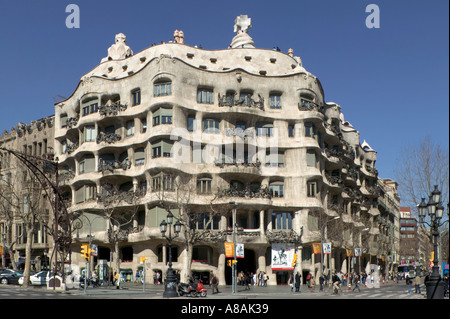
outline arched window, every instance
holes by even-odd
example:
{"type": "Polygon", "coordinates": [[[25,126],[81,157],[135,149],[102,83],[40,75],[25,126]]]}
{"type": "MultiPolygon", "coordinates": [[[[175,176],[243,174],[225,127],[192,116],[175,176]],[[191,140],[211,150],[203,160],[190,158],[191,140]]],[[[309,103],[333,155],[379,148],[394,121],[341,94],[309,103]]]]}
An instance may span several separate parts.
{"type": "Polygon", "coordinates": [[[171,80],[167,79],[161,79],[154,83],[154,95],[155,97],[171,95],[172,93],[172,84],[171,80]]]}

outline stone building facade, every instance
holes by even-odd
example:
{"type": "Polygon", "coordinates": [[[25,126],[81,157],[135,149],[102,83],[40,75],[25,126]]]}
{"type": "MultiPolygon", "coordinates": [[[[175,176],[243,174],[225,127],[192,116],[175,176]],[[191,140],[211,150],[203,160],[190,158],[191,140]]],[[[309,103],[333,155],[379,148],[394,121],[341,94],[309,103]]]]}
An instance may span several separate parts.
{"type": "Polygon", "coordinates": [[[119,34],[99,65],[83,76],[71,96],[55,105],[54,126],[54,151],[59,161],[61,190],[74,220],[72,252],[70,258],[73,268],[84,268],[84,259],[80,254],[81,243],[90,242],[99,248],[93,264],[106,263],[129,279],[142,269],[140,257],[146,257],[147,282],[158,273],[164,278],[168,267],[169,246],[159,230],[169,211],[184,224],[170,251],[174,267],[185,281],[192,273],[207,279],[212,272],[217,274],[221,283],[231,283],[231,268],[226,266],[227,257],[224,244],[233,241],[232,226],[237,225],[237,243],[244,244],[244,257],[239,259],[237,271],[267,272],[270,285],[287,283],[290,272],[297,271],[317,277],[323,271],[360,272],[387,255],[388,246],[379,247],[380,226],[379,207],[380,185],[375,165],[377,154],[366,141],[360,142],[359,132],[344,117],[339,104],[324,101],[324,91],[319,79],[305,69],[300,58],[289,52],[256,48],[249,34],[251,20],[246,16],[239,16],[234,24],[236,34],[227,50],[206,50],[184,44],[184,32],[175,30],[174,41],[152,46],[135,54],[127,45],[125,35],[119,34]],[[322,242],[331,244],[331,252],[322,254],[314,249],[322,242]]]}
{"type": "Polygon", "coordinates": [[[22,270],[26,257],[26,243],[32,240],[32,248],[30,256],[31,264],[31,269],[38,271],[49,268],[53,245],[52,237],[48,235],[48,229],[52,224],[52,208],[48,201],[42,196],[45,192],[34,176],[32,172],[24,163],[11,153],[5,150],[11,150],[22,156],[39,167],[45,159],[54,159],[54,115],[39,120],[33,121],[29,124],[19,123],[9,131],[5,131],[0,137],[0,230],[1,240],[0,245],[3,246],[2,267],[10,266],[11,259],[9,247],[13,248],[14,259],[18,268],[22,270]],[[25,223],[34,220],[35,227],[32,237],[27,239],[25,223]]]}

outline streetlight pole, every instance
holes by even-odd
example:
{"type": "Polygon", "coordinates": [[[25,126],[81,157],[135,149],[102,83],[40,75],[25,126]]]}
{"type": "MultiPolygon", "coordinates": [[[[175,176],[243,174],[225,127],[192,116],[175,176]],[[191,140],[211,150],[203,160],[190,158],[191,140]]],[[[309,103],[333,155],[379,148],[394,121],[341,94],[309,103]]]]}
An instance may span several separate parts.
{"type": "MultiPolygon", "coordinates": [[[[323,263],[324,263],[323,243],[324,235],[324,231],[327,224],[331,221],[340,219],[340,216],[336,216],[336,217],[327,220],[322,227],[321,232],[321,268],[320,275],[324,274],[323,273],[324,267],[323,263]]],[[[331,253],[330,251],[330,255],[331,257],[331,253]]]]}
{"type": "Polygon", "coordinates": [[[181,223],[178,221],[173,225],[175,234],[173,237],[171,232],[173,221],[173,214],[169,211],[167,218],[167,223],[164,219],[160,225],[160,229],[162,236],[168,240],[169,246],[169,266],[165,282],[165,289],[163,295],[164,299],[165,298],[179,297],[176,289],[177,285],[177,279],[175,274],[172,268],[172,240],[176,238],[179,234],[181,230],[181,223]],[[166,236],[167,226],[169,229],[169,236],[166,236]]]}
{"type": "Polygon", "coordinates": [[[234,251],[233,253],[234,257],[234,261],[232,265],[232,293],[235,294],[237,290],[237,266],[236,245],[236,225],[237,227],[236,219],[236,215],[237,203],[235,202],[231,202],[229,203],[233,205],[232,217],[233,229],[232,227],[233,237],[233,246],[234,251]]]}
{"type": "Polygon", "coordinates": [[[419,220],[420,224],[426,224],[430,227],[433,238],[434,250],[433,266],[431,275],[425,283],[427,292],[427,299],[444,299],[444,282],[443,282],[439,272],[438,245],[438,240],[440,236],[439,229],[449,221],[442,223],[439,221],[442,219],[444,208],[441,203],[441,193],[438,189],[438,185],[434,185],[435,189],[431,193],[427,204],[424,197],[421,202],[418,206],[419,214],[419,220]],[[431,220],[431,224],[425,222],[425,219],[427,212],[431,220]]]}

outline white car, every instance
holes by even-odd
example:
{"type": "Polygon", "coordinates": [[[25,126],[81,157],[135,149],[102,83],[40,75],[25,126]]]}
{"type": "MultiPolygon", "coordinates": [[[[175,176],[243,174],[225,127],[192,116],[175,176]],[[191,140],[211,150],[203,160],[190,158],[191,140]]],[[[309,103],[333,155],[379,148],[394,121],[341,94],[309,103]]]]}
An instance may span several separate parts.
{"type": "MultiPolygon", "coordinates": [[[[30,276],[30,283],[33,285],[47,285],[49,280],[52,275],[49,271],[42,271],[30,276]]],[[[23,285],[23,278],[22,276],[19,280],[19,285],[23,285]]]]}

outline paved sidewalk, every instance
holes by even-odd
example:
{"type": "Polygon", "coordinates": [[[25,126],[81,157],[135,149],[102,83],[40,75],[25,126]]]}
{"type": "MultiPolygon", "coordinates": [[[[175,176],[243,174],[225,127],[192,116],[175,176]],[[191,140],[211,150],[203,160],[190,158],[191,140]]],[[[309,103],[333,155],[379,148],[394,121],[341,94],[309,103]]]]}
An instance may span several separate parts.
{"type": "MultiPolygon", "coordinates": [[[[231,285],[219,286],[220,293],[212,294],[212,288],[208,285],[204,285],[208,292],[208,299],[254,299],[263,298],[284,299],[303,298],[307,299],[338,298],[348,298],[357,297],[358,292],[350,290],[346,287],[342,287],[342,292],[337,296],[333,295],[331,290],[327,286],[322,292],[317,285],[313,292],[305,285],[301,286],[300,293],[291,292],[291,288],[287,285],[271,286],[263,287],[253,286],[247,291],[244,286],[237,286],[237,292],[233,295],[231,285]]],[[[142,284],[125,282],[121,284],[120,290],[113,286],[104,286],[93,288],[89,286],[85,294],[89,296],[94,296],[98,298],[107,297],[117,297],[126,295],[132,298],[157,299],[163,299],[164,285],[145,284],[145,289],[142,284]]],[[[382,297],[384,292],[390,288],[406,288],[405,282],[396,283],[390,282],[385,284],[381,284],[379,288],[367,288],[363,285],[360,285],[361,293],[372,294],[378,296],[378,298],[382,297]]],[[[73,289],[67,291],[68,294],[84,296],[84,289],[73,289]]],[[[416,294],[418,295],[408,297],[415,299],[423,299],[424,295],[416,294]]],[[[403,293],[399,289],[399,296],[403,293]]],[[[423,286],[422,293],[425,290],[423,286]]],[[[182,297],[186,299],[191,297],[182,297]]]]}

